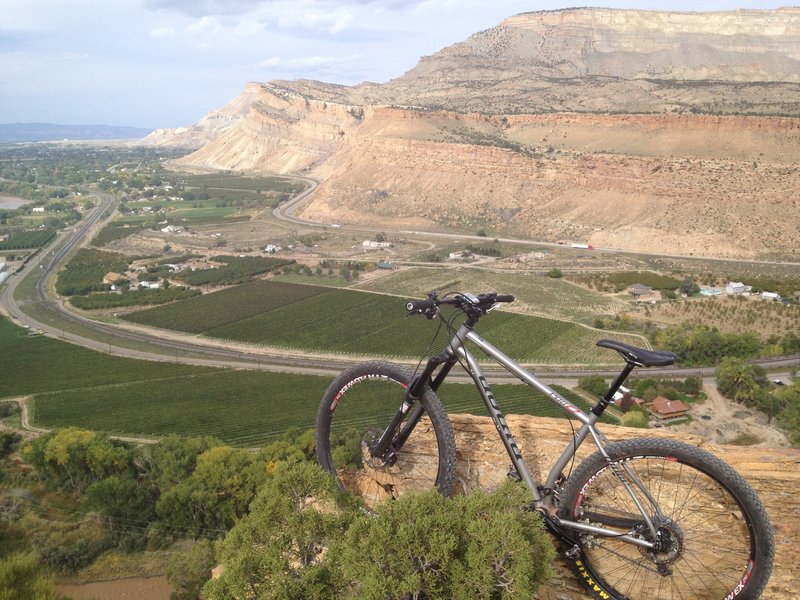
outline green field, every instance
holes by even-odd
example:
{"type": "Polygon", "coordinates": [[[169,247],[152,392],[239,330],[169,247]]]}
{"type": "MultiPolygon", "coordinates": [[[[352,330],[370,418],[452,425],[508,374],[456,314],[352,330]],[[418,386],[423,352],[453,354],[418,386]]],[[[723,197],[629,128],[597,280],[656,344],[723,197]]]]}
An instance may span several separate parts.
{"type": "Polygon", "coordinates": [[[0,317],[0,353],[3,373],[0,377],[0,397],[8,397],[67,390],[128,383],[146,386],[148,381],[209,371],[212,369],[127,359],[93,351],[44,336],[30,337],[27,330],[12,324],[7,320],[0,317]]]}
{"type": "Polygon", "coordinates": [[[297,193],[307,188],[307,184],[282,177],[256,177],[219,173],[221,174],[187,175],[182,173],[179,177],[179,183],[187,187],[214,190],[224,189],[229,190],[238,190],[258,192],[274,191],[284,193],[297,193]]]}
{"type": "MultiPolygon", "coordinates": [[[[291,427],[313,428],[320,399],[332,378],[270,373],[254,371],[224,371],[157,379],[151,383],[137,382],[38,395],[35,399],[34,412],[36,425],[42,427],[58,427],[73,426],[120,435],[161,436],[173,433],[187,436],[212,435],[232,445],[250,447],[264,446],[291,427]]],[[[524,414],[557,417],[564,415],[541,394],[520,385],[498,385],[492,388],[505,414],[524,414]]],[[[488,412],[471,384],[447,384],[441,394],[448,412],[487,416],[488,412]]],[[[570,400],[586,408],[586,403],[566,389],[556,388],[570,400]]]]}
{"type": "MultiPolygon", "coordinates": [[[[240,370],[204,368],[120,358],[92,351],[46,337],[28,337],[27,331],[0,318],[0,352],[4,359],[3,370],[16,376],[0,378],[0,398],[33,395],[31,415],[36,426],[48,428],[74,426],[122,435],[160,436],[172,433],[184,435],[214,435],[229,444],[252,447],[267,443],[291,427],[313,428],[318,403],[332,378],[240,370]]],[[[497,385],[493,390],[505,413],[558,416],[563,414],[541,395],[521,385],[497,385]]],[[[471,385],[448,384],[440,391],[449,411],[486,415],[486,410],[471,385]]],[[[573,401],[585,405],[566,389],[560,391],[573,401]]]]}
{"type": "Polygon", "coordinates": [[[0,251],[37,248],[44,246],[56,235],[55,229],[49,228],[44,229],[13,231],[6,240],[0,241],[0,251]]]}
{"type": "Polygon", "coordinates": [[[214,261],[225,265],[208,269],[188,270],[177,273],[172,277],[192,285],[228,285],[247,282],[254,276],[263,274],[290,264],[295,261],[285,259],[254,256],[215,256],[214,261]]]}
{"type": "MultiPolygon", "coordinates": [[[[269,281],[256,281],[171,305],[134,313],[124,318],[137,323],[236,341],[303,350],[375,356],[394,356],[415,357],[424,352],[437,330],[437,324],[420,317],[407,318],[404,306],[406,298],[354,291],[269,281]]],[[[638,338],[591,330],[576,324],[547,318],[495,311],[481,321],[478,331],[511,356],[523,361],[540,364],[593,364],[617,362],[616,353],[595,347],[595,341],[604,337],[627,339],[633,343],[642,343],[638,338]]],[[[440,338],[435,342],[434,351],[438,351],[447,342],[444,332],[440,332],[440,338]]]]}

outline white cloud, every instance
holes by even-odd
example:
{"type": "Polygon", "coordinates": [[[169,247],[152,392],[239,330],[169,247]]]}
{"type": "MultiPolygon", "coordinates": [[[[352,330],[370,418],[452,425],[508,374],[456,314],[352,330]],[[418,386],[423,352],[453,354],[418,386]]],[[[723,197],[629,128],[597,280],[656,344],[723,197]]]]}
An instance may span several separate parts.
{"type": "Polygon", "coordinates": [[[337,33],[343,32],[354,19],[354,14],[352,6],[338,6],[334,8],[315,2],[288,3],[276,3],[276,15],[278,26],[287,29],[299,28],[337,33]]]}
{"type": "Polygon", "coordinates": [[[159,39],[163,39],[173,37],[176,33],[174,28],[167,26],[163,26],[152,30],[150,34],[151,37],[159,39]]]}
{"type": "Polygon", "coordinates": [[[215,16],[203,16],[186,27],[186,32],[192,35],[213,35],[218,33],[223,30],[223,26],[215,16]]]}
{"type": "Polygon", "coordinates": [[[250,17],[244,17],[237,22],[234,28],[234,33],[239,37],[253,37],[263,32],[267,28],[267,23],[259,19],[250,17]]]}
{"type": "Polygon", "coordinates": [[[276,56],[277,57],[271,57],[260,62],[256,64],[256,67],[261,68],[268,68],[278,66],[281,62],[281,58],[276,56]]]}

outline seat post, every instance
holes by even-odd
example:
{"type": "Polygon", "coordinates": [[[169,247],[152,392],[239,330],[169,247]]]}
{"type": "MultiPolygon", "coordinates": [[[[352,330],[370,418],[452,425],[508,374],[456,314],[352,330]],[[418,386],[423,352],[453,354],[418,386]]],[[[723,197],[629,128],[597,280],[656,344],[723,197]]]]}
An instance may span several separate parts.
{"type": "Polygon", "coordinates": [[[592,409],[591,412],[600,418],[608,405],[612,403],[614,395],[619,389],[632,371],[637,367],[635,363],[628,361],[625,366],[612,383],[606,393],[592,409]]]}

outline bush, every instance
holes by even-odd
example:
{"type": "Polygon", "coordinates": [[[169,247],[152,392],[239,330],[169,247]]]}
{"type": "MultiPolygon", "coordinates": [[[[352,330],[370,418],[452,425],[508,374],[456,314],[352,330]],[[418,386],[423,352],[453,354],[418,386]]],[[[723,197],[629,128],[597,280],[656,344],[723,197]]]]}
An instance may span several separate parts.
{"type": "Polygon", "coordinates": [[[378,506],[377,515],[359,514],[334,552],[346,589],[340,591],[347,597],[391,598],[416,597],[457,599],[492,598],[530,598],[549,575],[554,552],[538,516],[525,507],[530,504],[530,495],[522,485],[509,482],[493,493],[480,492],[449,499],[434,491],[412,496],[378,506]]]}
{"type": "Polygon", "coordinates": [[[0,598],[27,600],[54,600],[58,597],[55,593],[52,580],[45,571],[43,566],[34,553],[17,554],[4,558],[0,563],[0,598]]]}
{"type": "Polygon", "coordinates": [[[579,387],[584,390],[590,393],[597,398],[602,397],[607,392],[609,387],[604,378],[598,375],[591,375],[579,379],[579,387]]]}
{"type": "Polygon", "coordinates": [[[627,427],[642,428],[647,428],[649,424],[649,419],[642,411],[633,411],[633,410],[623,415],[622,420],[623,425],[627,427]]]}
{"type": "Polygon", "coordinates": [[[554,550],[538,515],[530,510],[531,495],[521,484],[508,482],[493,493],[484,492],[448,499],[434,491],[408,496],[380,505],[374,514],[364,512],[348,497],[337,499],[343,504],[336,510],[336,485],[315,463],[280,464],[253,504],[250,513],[231,530],[220,547],[225,570],[220,578],[207,582],[202,595],[209,600],[248,596],[248,590],[259,589],[259,598],[452,598],[529,598],[549,575],[554,550]]]}

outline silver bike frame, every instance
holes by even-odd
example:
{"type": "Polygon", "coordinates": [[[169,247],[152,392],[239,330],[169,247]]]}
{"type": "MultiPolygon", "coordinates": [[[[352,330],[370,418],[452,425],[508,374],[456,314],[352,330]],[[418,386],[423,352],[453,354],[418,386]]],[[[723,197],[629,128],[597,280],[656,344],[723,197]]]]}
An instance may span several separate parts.
{"type": "MultiPolygon", "coordinates": [[[[534,506],[538,508],[545,501],[534,480],[492,391],[475,358],[465,347],[465,341],[472,342],[483,352],[523,382],[541,391],[557,406],[583,423],[551,469],[543,486],[544,490],[553,490],[559,477],[587,437],[591,437],[598,449],[610,464],[611,460],[603,446],[603,437],[595,426],[600,418],[592,412],[588,415],[478,334],[469,325],[463,324],[454,335],[447,350],[448,354],[459,358],[474,382],[500,435],[501,439],[520,478],[530,490],[534,499],[534,506]]],[[[643,539],[621,534],[616,531],[579,522],[559,519],[560,526],[615,538],[651,549],[655,545],[643,539]]],[[[617,474],[633,500],[654,536],[656,530],[641,500],[627,480],[617,474]]],[[[653,499],[635,475],[626,468],[626,472],[649,502],[660,512],[653,499]]]]}

